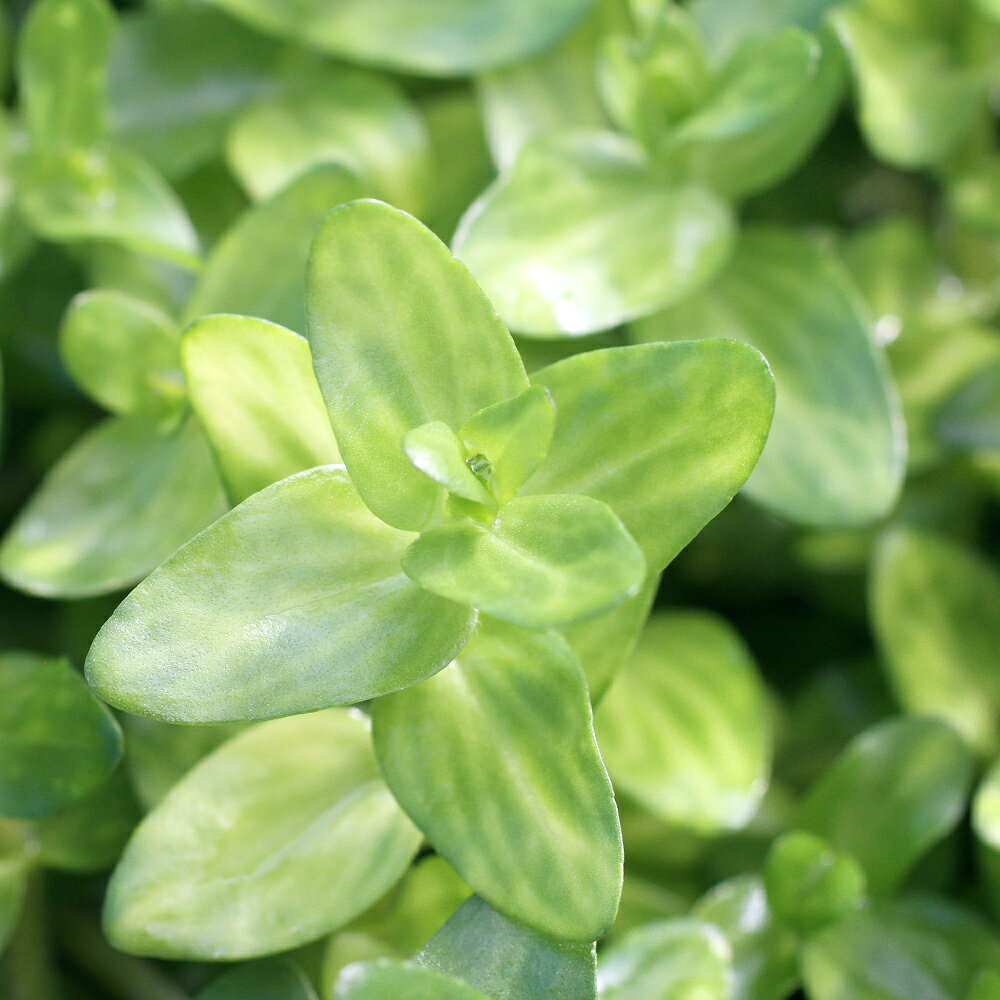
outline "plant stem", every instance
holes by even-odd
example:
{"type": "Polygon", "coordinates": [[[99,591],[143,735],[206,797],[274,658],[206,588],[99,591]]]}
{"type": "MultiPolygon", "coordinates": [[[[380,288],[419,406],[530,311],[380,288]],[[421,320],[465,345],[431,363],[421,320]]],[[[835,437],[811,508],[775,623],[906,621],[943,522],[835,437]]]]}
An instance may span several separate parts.
{"type": "Polygon", "coordinates": [[[37,870],[29,875],[26,884],[19,921],[8,950],[6,975],[9,1000],[58,1000],[57,981],[52,961],[51,946],[47,933],[43,875],[37,870]]]}

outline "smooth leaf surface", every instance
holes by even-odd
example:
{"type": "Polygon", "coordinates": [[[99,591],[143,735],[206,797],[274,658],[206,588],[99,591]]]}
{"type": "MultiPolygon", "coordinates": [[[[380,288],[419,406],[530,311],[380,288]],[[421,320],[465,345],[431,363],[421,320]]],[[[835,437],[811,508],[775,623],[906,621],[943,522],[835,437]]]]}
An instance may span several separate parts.
{"type": "Polygon", "coordinates": [[[364,718],[345,710],[331,710],[257,725],[223,745],[180,781],[137,829],[113,875],[105,907],[105,926],[110,942],[129,952],[163,957],[218,960],[251,957],[284,950],[316,938],[353,919],[401,877],[419,846],[421,837],[396,804],[379,776],[364,718]]]}
{"type": "Polygon", "coordinates": [[[994,763],[985,774],[976,791],[972,806],[972,828],[977,842],[983,877],[991,907],[994,913],[1000,911],[1000,764],[994,763]]]}
{"type": "Polygon", "coordinates": [[[484,483],[479,479],[468,463],[465,444],[448,425],[440,421],[432,421],[408,432],[403,438],[403,448],[413,465],[430,478],[457,496],[479,504],[495,507],[496,502],[484,483]]]}
{"type": "Polygon", "coordinates": [[[410,577],[431,592],[472,606],[504,620],[529,628],[562,625],[590,617],[637,593],[645,579],[645,560],[640,548],[608,505],[584,496],[522,496],[503,506],[490,526],[467,522],[443,525],[424,532],[403,555],[403,568],[410,577]]]}
{"type": "Polygon", "coordinates": [[[492,1000],[595,1000],[595,950],[593,944],[569,944],[552,941],[497,913],[485,900],[475,896],[465,902],[415,957],[418,964],[464,981],[492,1000]]]}
{"type": "Polygon", "coordinates": [[[339,165],[327,164],[315,167],[265,202],[241,215],[215,246],[185,311],[188,321],[213,313],[228,313],[258,317],[287,327],[298,333],[305,333],[304,295],[306,262],[312,240],[323,218],[331,209],[364,193],[361,184],[349,171],[339,165]]]}
{"type": "Polygon", "coordinates": [[[488,1000],[481,993],[453,977],[431,970],[388,959],[380,959],[375,961],[358,963],[344,969],[337,982],[333,1000],[488,1000]]]}
{"type": "Polygon", "coordinates": [[[659,571],[732,499],[754,467],[766,439],[773,410],[773,385],[768,367],[756,351],[741,344],[718,340],[698,343],[655,344],[593,351],[571,357],[535,373],[531,381],[548,389],[556,406],[556,431],[547,457],[522,490],[524,494],[581,493],[609,504],[645,552],[650,573],[659,571]]]}
{"type": "Polygon", "coordinates": [[[969,750],[952,728],[937,720],[926,718],[894,719],[870,728],[853,740],[827,771],[809,790],[797,808],[796,825],[824,837],[834,848],[853,854],[864,870],[872,895],[884,896],[898,887],[918,859],[952,830],[962,817],[974,765],[969,750]]]}
{"type": "Polygon", "coordinates": [[[224,972],[213,980],[208,986],[197,994],[196,1000],[316,1000],[316,994],[305,975],[289,961],[268,959],[243,965],[224,972]]]}
{"type": "Polygon", "coordinates": [[[418,589],[400,570],[400,557],[414,537],[382,524],[365,508],[342,467],[331,466],[300,473],[255,494],[179,550],[132,592],[98,634],[87,658],[88,679],[106,701],[135,714],[187,723],[271,718],[338,704],[353,704],[419,681],[446,666],[467,642],[476,617],[469,610],[418,589]]]}
{"type": "Polygon", "coordinates": [[[722,265],[732,246],[732,220],[726,205],[698,186],[670,187],[653,174],[639,147],[611,132],[569,132],[540,137],[525,147],[512,167],[475,202],[464,217],[454,240],[455,254],[466,263],[511,329],[523,334],[544,336],[589,334],[655,311],[702,287],[722,265]]]}
{"type": "Polygon", "coordinates": [[[181,347],[190,401],[209,439],[231,498],[236,504],[261,489],[296,472],[341,461],[312,367],[308,341],[284,328],[265,321],[241,316],[215,315],[195,322],[185,333],[181,347]]]}
{"type": "Polygon", "coordinates": [[[220,484],[205,439],[191,418],[171,432],[160,432],[146,417],[110,418],[86,434],[53,466],[40,487],[12,524],[0,547],[0,574],[11,584],[38,596],[72,598],[108,592],[127,587],[144,576],[225,509],[220,484]]]}
{"type": "Polygon", "coordinates": [[[616,788],[630,795],[663,820],[707,834],[742,827],[752,818],[769,783],[772,735],[766,693],[751,656],[736,632],[722,619],[703,611],[673,611],[654,615],[642,635],[635,653],[619,672],[597,712],[595,722],[600,745],[616,788]]]}
{"type": "Polygon", "coordinates": [[[862,524],[885,515],[897,498],[905,464],[905,434],[884,360],[875,347],[857,297],[829,253],[807,237],[781,230],[761,228],[744,233],[732,262],[708,291],[633,328],[639,341],[680,340],[695,337],[729,337],[749,343],[764,354],[774,374],[777,392],[773,426],[764,453],[746,487],[747,494],[781,517],[800,523],[828,526],[862,524]]]}
{"type": "Polygon", "coordinates": [[[0,857],[0,950],[5,948],[16,926],[20,915],[27,879],[27,866],[23,858],[17,855],[0,857]]]}
{"type": "Polygon", "coordinates": [[[51,815],[90,793],[107,778],[122,754],[122,733],[110,712],[95,699],[78,673],[65,660],[52,660],[26,653],[0,654],[0,686],[5,696],[0,701],[0,815],[32,819],[51,815]]]}
{"type": "Polygon", "coordinates": [[[448,859],[469,885],[503,914],[553,937],[589,943],[606,931],[616,911],[621,884],[621,840],[613,794],[594,739],[587,691],[580,665],[562,639],[550,632],[529,632],[494,621],[483,622],[475,639],[445,671],[426,682],[377,701],[373,706],[373,732],[380,765],[392,792],[442,856],[448,859]]]}
{"type": "Polygon", "coordinates": [[[937,431],[941,438],[951,445],[970,450],[1000,451],[1000,363],[994,361],[976,372],[962,383],[941,409],[936,422],[937,431]]]}
{"type": "Polygon", "coordinates": [[[308,295],[309,335],[317,376],[341,452],[361,497],[376,515],[399,529],[421,530],[440,507],[443,490],[412,466],[403,449],[403,437],[411,429],[438,420],[457,430],[475,412],[520,393],[529,386],[513,341],[468,271],[431,232],[409,215],[376,201],[357,201],[330,214],[317,235],[309,262],[308,295]]]}
{"type": "Polygon", "coordinates": [[[814,32],[820,28],[827,10],[836,5],[840,0],[775,0],[764,5],[757,0],[694,0],[690,5],[691,14],[714,57],[720,61],[730,54],[739,44],[749,38],[772,35],[789,26],[795,26],[814,32]]]}

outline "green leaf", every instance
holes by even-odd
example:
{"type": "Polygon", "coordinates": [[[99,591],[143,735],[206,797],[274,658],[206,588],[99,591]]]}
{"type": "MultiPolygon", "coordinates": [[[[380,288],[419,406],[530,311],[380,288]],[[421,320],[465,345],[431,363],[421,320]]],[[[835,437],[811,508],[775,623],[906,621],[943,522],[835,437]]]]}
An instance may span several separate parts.
{"type": "Polygon", "coordinates": [[[454,239],[454,251],[469,267],[508,325],[519,333],[544,336],[588,334],[655,311],[702,287],[723,263],[731,248],[733,223],[728,208],[705,189],[691,186],[670,187],[654,174],[638,146],[610,132],[568,132],[539,137],[524,147],[514,165],[469,208],[454,239]]]}
{"type": "Polygon", "coordinates": [[[859,300],[831,255],[807,236],[784,230],[761,228],[744,233],[732,262],[708,292],[634,327],[639,341],[686,339],[690,337],[730,337],[747,342],[762,352],[774,372],[777,394],[773,426],[765,451],[746,487],[747,493],[777,515],[796,522],[824,526],[860,525],[884,516],[897,499],[905,464],[905,438],[897,404],[884,360],[873,343],[859,300]]]}
{"type": "Polygon", "coordinates": [[[614,917],[621,885],[621,840],[613,795],[593,737],[589,702],[582,672],[571,651],[555,633],[529,632],[496,621],[485,621],[472,642],[448,668],[429,681],[377,701],[372,708],[374,742],[382,771],[394,795],[436,848],[478,893],[505,915],[555,938],[590,943],[607,929],[614,917]]]}
{"type": "MultiPolygon", "coordinates": [[[[973,983],[963,1000],[991,1000],[1000,994],[1000,970],[994,969],[989,969],[984,971],[974,979],[973,983]]],[[[996,12],[1000,17],[1000,7],[996,12]]]]}
{"type": "Polygon", "coordinates": [[[367,512],[343,469],[335,466],[298,473],[255,494],[179,550],[132,592],[98,634],[86,660],[89,681],[107,702],[135,714],[186,723],[272,718],[339,704],[353,704],[422,680],[447,665],[468,641],[476,617],[471,611],[419,589],[400,570],[400,558],[414,536],[386,526],[367,512]]]}
{"type": "Polygon", "coordinates": [[[45,597],[76,598],[125,588],[144,576],[223,511],[224,503],[213,462],[201,432],[190,418],[173,431],[162,433],[144,417],[108,419],[80,439],[52,468],[0,543],[0,573],[11,586],[45,597]]]}
{"type": "Polygon", "coordinates": [[[420,836],[395,803],[378,774],[366,724],[361,716],[342,709],[262,723],[233,738],[194,768],[138,827],[110,881],[105,908],[105,929],[113,946],[132,953],[171,958],[214,960],[253,957],[294,947],[340,927],[369,906],[403,875],[419,845],[420,836]]]}
{"type": "Polygon", "coordinates": [[[765,879],[768,902],[778,917],[804,935],[812,933],[844,917],[864,902],[866,882],[864,873],[852,855],[833,850],[824,839],[803,831],[791,831],[775,841],[768,855],[765,868],[765,879]]]}
{"type": "Polygon", "coordinates": [[[19,855],[0,857],[0,951],[4,950],[17,925],[21,911],[27,882],[28,866],[24,858],[19,855]]]}
{"type": "Polygon", "coordinates": [[[319,163],[340,163],[365,182],[365,186],[387,201],[414,213],[421,213],[428,201],[431,176],[429,139],[421,115],[391,78],[367,70],[317,61],[293,66],[294,75],[281,91],[248,108],[234,124],[227,138],[227,159],[235,175],[255,199],[270,197],[307,169],[319,163]]]}
{"type": "Polygon", "coordinates": [[[465,902],[415,957],[415,963],[466,982],[492,1000],[596,1000],[594,944],[570,944],[551,941],[499,914],[482,899],[475,896],[465,902]]]}
{"type": "Polygon", "coordinates": [[[208,987],[198,993],[196,1000],[317,1000],[315,992],[305,975],[292,963],[283,959],[268,959],[242,965],[224,972],[212,981],[208,987]]]}
{"type": "Polygon", "coordinates": [[[0,688],[5,693],[0,703],[0,815],[30,819],[48,816],[83,798],[101,784],[116,765],[122,753],[122,733],[110,712],[94,698],[81,677],[63,660],[52,660],[26,653],[0,653],[0,688]]]}
{"type": "Polygon", "coordinates": [[[872,572],[870,600],[872,622],[896,694],[906,711],[943,717],[981,752],[989,753],[997,748],[1000,717],[1000,622],[995,609],[1000,606],[1000,576],[995,566],[964,546],[926,532],[897,529],[886,534],[877,549],[872,572]]]}
{"type": "Polygon", "coordinates": [[[809,790],[797,808],[796,826],[824,837],[835,849],[853,854],[863,868],[873,896],[886,896],[899,886],[919,858],[952,831],[963,815],[974,763],[966,746],[950,726],[931,718],[903,718],[886,721],[868,729],[854,739],[819,780],[809,790]]]}
{"type": "Polygon", "coordinates": [[[416,966],[409,965],[389,959],[381,959],[348,966],[340,975],[332,1000],[488,1000],[481,993],[450,976],[416,966]]]}
{"type": "Polygon", "coordinates": [[[598,975],[600,1000],[730,1000],[732,987],[729,944],[716,926],[696,919],[682,918],[646,925],[632,930],[602,954],[598,975]]]}
{"type": "Polygon", "coordinates": [[[341,461],[313,370],[308,342],[287,329],[262,320],[233,315],[216,315],[197,321],[185,332],[181,347],[191,403],[209,439],[231,497],[236,504],[261,489],[296,472],[341,461]]]}
{"type": "Polygon", "coordinates": [[[605,504],[584,496],[520,496],[502,507],[491,525],[468,522],[442,525],[424,532],[405,553],[402,563],[405,572],[427,590],[528,628],[562,625],[590,617],[637,593],[645,578],[645,556],[611,509],[605,504]]]}
{"type": "Polygon", "coordinates": [[[439,0],[431,5],[414,4],[408,0],[383,0],[376,7],[362,0],[311,0],[292,8],[280,0],[213,0],[217,5],[263,32],[296,39],[311,48],[353,61],[372,63],[399,71],[430,76],[465,75],[524,57],[547,48],[570,30],[594,0],[536,0],[528,5],[516,0],[439,0]]]}
{"type": "Polygon", "coordinates": [[[434,235],[409,215],[376,201],[357,201],[330,214],[317,235],[309,264],[308,287],[309,334],[317,376],[344,461],[365,503],[379,517],[400,529],[419,530],[427,526],[441,505],[443,490],[412,466],[401,446],[405,433],[428,422],[441,421],[456,429],[477,411],[521,393],[528,384],[513,341],[471,276],[434,235]]]}
{"type": "Polygon", "coordinates": [[[807,942],[802,952],[802,968],[806,989],[811,1000],[962,1000],[982,966],[1000,963],[1000,944],[991,927],[967,911],[942,900],[918,897],[859,912],[834,924],[807,942]]]}
{"type": "Polygon", "coordinates": [[[546,459],[521,491],[528,494],[582,493],[609,504],[645,552],[649,572],[659,572],[728,503],[750,475],[766,440],[773,409],[773,384],[767,365],[756,351],[738,343],[718,340],[709,342],[646,345],[593,351],[566,359],[536,373],[531,381],[548,389],[556,406],[556,431],[546,459]]]}
{"type": "Polygon", "coordinates": [[[978,786],[972,805],[972,828],[977,841],[981,872],[987,893],[987,898],[994,913],[1000,912],[1000,762],[994,762],[978,786]]]}
{"type": "Polygon", "coordinates": [[[724,620],[706,612],[674,611],[653,615],[630,661],[621,669],[595,716],[598,740],[617,790],[627,793],[664,821],[706,834],[744,827],[755,814],[769,781],[772,736],[766,692],[749,653],[738,635],[724,620]]]}
{"type": "Polygon", "coordinates": [[[119,414],[144,413],[154,417],[168,417],[184,403],[184,386],[178,349],[179,333],[172,320],[156,307],[127,294],[107,289],[96,289],[76,295],[67,309],[60,334],[60,350],[65,365],[78,385],[105,408],[119,414]]]}
{"type": "Polygon", "coordinates": [[[940,437],[950,445],[973,451],[1000,451],[1000,362],[994,361],[975,372],[963,382],[938,413],[936,428],[940,437]]]}
{"type": "Polygon", "coordinates": [[[188,322],[209,313],[229,313],[259,317],[300,332],[305,332],[304,296],[306,263],[312,240],[321,221],[330,209],[363,193],[360,182],[342,166],[326,164],[311,169],[266,202],[242,214],[215,246],[185,311],[188,322]]]}
{"type": "Polygon", "coordinates": [[[442,485],[452,493],[473,502],[495,508],[496,500],[468,463],[466,449],[462,441],[448,425],[440,421],[432,421],[408,432],[403,439],[403,449],[414,466],[434,481],[442,485]]]}

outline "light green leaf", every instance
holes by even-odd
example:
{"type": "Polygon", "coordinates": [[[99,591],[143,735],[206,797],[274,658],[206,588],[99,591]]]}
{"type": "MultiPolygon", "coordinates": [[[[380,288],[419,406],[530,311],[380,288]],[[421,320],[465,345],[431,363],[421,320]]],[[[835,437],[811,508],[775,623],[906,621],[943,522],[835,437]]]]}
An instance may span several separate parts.
{"type": "Polygon", "coordinates": [[[270,197],[310,167],[322,163],[340,163],[365,182],[365,186],[389,202],[414,213],[421,213],[428,201],[431,176],[429,139],[421,115],[391,78],[369,71],[316,60],[293,66],[294,74],[280,92],[248,108],[234,124],[227,138],[227,160],[238,179],[255,199],[270,197]]]}
{"type": "Polygon", "coordinates": [[[671,187],[655,176],[638,146],[611,132],[569,132],[540,137],[523,148],[515,164],[467,211],[454,240],[454,251],[469,267],[510,327],[519,333],[544,336],[588,334],[655,311],[702,287],[723,263],[731,248],[733,223],[728,208],[707,191],[698,187],[671,187]]]}
{"type": "Polygon", "coordinates": [[[468,463],[466,449],[463,442],[448,425],[440,421],[432,421],[408,432],[403,439],[403,448],[413,465],[430,478],[457,496],[488,507],[496,507],[496,500],[468,463]]]}
{"type": "Polygon", "coordinates": [[[212,981],[209,986],[198,993],[196,1000],[317,1000],[315,992],[305,975],[292,963],[283,959],[269,959],[242,965],[224,972],[212,981]]]}
{"type": "Polygon", "coordinates": [[[972,828],[977,841],[982,875],[991,909],[995,913],[1000,912],[1000,761],[993,763],[977,788],[972,807],[972,828]]]}
{"type": "Polygon", "coordinates": [[[994,361],[974,372],[971,377],[964,381],[939,411],[936,423],[939,436],[950,445],[974,451],[1000,451],[1000,361],[994,361]]]}
{"type": "Polygon", "coordinates": [[[415,4],[410,0],[383,0],[376,7],[364,0],[311,0],[292,8],[281,0],[213,0],[217,5],[266,33],[295,38],[311,48],[353,61],[370,63],[405,72],[431,76],[465,75],[518,59],[547,48],[570,30],[594,0],[536,0],[528,5],[518,0],[437,0],[432,4],[415,4]]]}
{"type": "Polygon", "coordinates": [[[334,466],[298,473],[254,495],[184,546],[132,592],[98,634],[87,658],[88,680],[107,702],[135,714],[186,723],[272,718],[338,704],[353,704],[422,680],[448,664],[469,639],[476,616],[466,608],[441,599],[413,585],[400,568],[400,558],[414,536],[383,525],[364,507],[343,468],[334,466]]]}
{"type": "Polygon", "coordinates": [[[0,952],[4,951],[6,945],[17,925],[25,893],[28,871],[28,866],[24,858],[19,855],[0,857],[0,952]]]}
{"type": "MultiPolygon", "coordinates": [[[[1000,969],[987,969],[975,978],[967,994],[965,994],[964,1000],[991,1000],[1000,995],[1000,969]]],[[[1000,7],[997,7],[997,15],[1000,16],[1000,7]]]]}
{"type": "Polygon", "coordinates": [[[623,665],[595,716],[598,740],[617,789],[630,795],[662,820],[707,834],[744,827],[756,811],[769,782],[772,735],[766,693],[749,652],[735,631],[722,619],[703,611],[674,611],[653,615],[630,661],[623,665]]]}
{"type": "Polygon", "coordinates": [[[763,353],[774,372],[777,394],[773,425],[766,449],[746,487],[747,494],[780,516],[796,522],[825,526],[861,525],[885,515],[896,500],[905,466],[905,436],[885,362],[873,343],[859,300],[831,255],[806,236],[783,230],[761,228],[744,233],[732,262],[708,292],[634,327],[635,337],[641,341],[685,339],[691,337],[731,337],[751,344],[763,353]]]}
{"type": "Polygon", "coordinates": [[[191,418],[170,432],[162,433],[144,417],[108,419],[83,437],[51,468],[41,486],[15,520],[0,546],[0,573],[9,584],[38,596],[72,598],[104,593],[132,585],[215,518],[225,509],[220,483],[203,436],[191,418]]]}
{"type": "Polygon", "coordinates": [[[646,577],[645,556],[609,506],[583,495],[522,496],[501,507],[493,524],[483,525],[469,521],[443,525],[424,532],[409,548],[402,559],[405,572],[427,590],[528,628],[568,624],[605,611],[638,592],[646,577]]]}
{"type": "Polygon", "coordinates": [[[122,733],[110,712],[93,697],[80,676],[65,660],[53,660],[25,653],[0,654],[0,689],[5,693],[0,701],[0,815],[32,819],[50,815],[88,795],[107,778],[122,754],[122,733]]]}
{"type": "Polygon", "coordinates": [[[309,334],[317,376],[342,455],[362,498],[377,516],[401,529],[421,530],[439,509],[444,491],[412,466],[401,446],[405,433],[423,424],[441,420],[455,430],[477,411],[522,392],[528,384],[513,341],[473,279],[432,233],[407,214],[376,201],[357,201],[329,214],[316,238],[309,264],[308,291],[309,334]]]}
{"type": "Polygon", "coordinates": [[[642,926],[628,933],[602,954],[598,974],[600,1000],[730,1000],[732,987],[732,973],[730,967],[731,948],[720,930],[712,924],[689,917],[642,926]]]}
{"type": "Polygon", "coordinates": [[[259,317],[303,333],[305,329],[304,297],[306,264],[312,239],[323,218],[330,209],[363,193],[360,183],[349,171],[339,165],[327,164],[314,167],[266,202],[242,214],[214,248],[185,311],[188,322],[209,313],[229,313],[259,317]]]}
{"type": "Polygon", "coordinates": [[[395,803],[379,776],[364,718],[342,709],[262,723],[233,738],[194,768],[138,827],[110,881],[105,909],[105,929],[113,946],[132,953],[172,958],[211,960],[246,958],[284,950],[316,938],[344,924],[370,905],[403,875],[419,845],[420,836],[395,803]]]}
{"type": "Polygon", "coordinates": [[[828,9],[838,4],[842,0],[773,0],[765,4],[757,0],[694,0],[690,5],[691,13],[715,58],[720,61],[728,56],[737,46],[748,38],[772,36],[789,25],[815,32],[819,30],[828,9]]]}
{"type": "Polygon", "coordinates": [[[595,949],[593,944],[567,944],[549,940],[499,914],[482,899],[474,896],[463,904],[415,957],[416,963],[466,982],[492,1000],[595,1000],[595,949]]]}
{"type": "Polygon", "coordinates": [[[621,886],[621,840],[612,791],[594,740],[587,691],[580,666],[566,644],[553,633],[527,631],[489,620],[455,662],[431,680],[375,702],[372,709],[375,746],[382,770],[393,793],[431,842],[473,888],[503,914],[552,937],[588,943],[601,936],[614,918],[621,886]]]}
{"type": "Polygon", "coordinates": [[[107,289],[97,289],[82,293],[72,300],[66,312],[60,334],[60,349],[64,363],[77,384],[94,399],[109,410],[118,414],[145,413],[153,417],[166,417],[183,405],[184,387],[178,348],[179,332],[171,320],[156,307],[127,294],[107,289]]]}
{"type": "Polygon", "coordinates": [[[973,914],[941,899],[918,897],[859,912],[834,924],[807,942],[802,952],[802,970],[808,996],[814,1000],[962,1000],[982,966],[1000,963],[1000,942],[990,927],[973,914]]]}
{"type": "Polygon", "coordinates": [[[930,717],[888,720],[870,728],[853,740],[826,772],[809,790],[797,808],[796,826],[824,837],[834,848],[853,854],[864,870],[872,895],[884,896],[896,889],[922,855],[949,834],[962,817],[972,776],[973,760],[965,744],[949,726],[930,717]]]}
{"type": "Polygon", "coordinates": [[[548,389],[556,406],[556,431],[546,459],[521,491],[528,494],[582,493],[609,504],[643,549],[651,572],[659,571],[731,500],[750,474],[766,439],[773,409],[773,385],[768,367],[756,351],[738,343],[718,340],[698,343],[656,344],[594,351],[568,358],[536,373],[531,381],[548,389]]]}
{"type": "Polygon", "coordinates": [[[920,531],[896,529],[886,535],[877,549],[872,572],[870,600],[872,622],[897,696],[907,712],[942,716],[981,752],[989,753],[997,748],[1000,711],[1000,623],[996,610],[1000,605],[1000,575],[992,564],[960,544],[920,531]]]}
{"type": "Polygon", "coordinates": [[[237,503],[261,489],[296,472],[341,461],[315,377],[308,343],[301,337],[280,326],[262,320],[232,315],[215,315],[195,322],[184,334],[181,347],[191,403],[209,439],[233,502],[237,503]]]}
{"type": "Polygon", "coordinates": [[[340,975],[332,1000],[488,1000],[481,993],[450,976],[417,966],[405,964],[389,959],[381,959],[348,966],[340,975]]]}

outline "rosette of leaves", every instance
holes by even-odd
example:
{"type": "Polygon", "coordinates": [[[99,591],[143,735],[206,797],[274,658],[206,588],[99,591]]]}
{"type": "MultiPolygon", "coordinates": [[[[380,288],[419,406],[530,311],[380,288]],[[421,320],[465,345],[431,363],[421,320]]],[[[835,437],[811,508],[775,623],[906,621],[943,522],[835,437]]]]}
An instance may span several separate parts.
{"type": "MultiPolygon", "coordinates": [[[[613,795],[596,746],[583,662],[604,639],[594,622],[629,646],[641,624],[650,594],[646,585],[731,498],[749,474],[767,435],[773,404],[771,375],[757,351],[733,341],[641,345],[576,355],[527,377],[509,334],[468,272],[416,219],[378,202],[356,201],[332,211],[317,235],[308,268],[309,343],[318,384],[344,464],[315,467],[255,492],[166,560],[125,600],[97,636],[86,662],[90,683],[110,704],[133,713],[181,723],[261,720],[368,702],[378,768],[406,816],[382,788],[361,719],[342,710],[255,726],[215,752],[171,791],[140,827],[112,881],[106,920],[111,939],[127,950],[177,957],[242,957],[293,946],[349,921],[368,898],[351,879],[316,894],[317,808],[341,834],[381,874],[365,892],[381,892],[403,873],[419,843],[411,821],[470,886],[501,913],[555,939],[589,943],[606,930],[615,914],[621,881],[621,842],[613,795]],[[316,898],[293,922],[268,916],[276,898],[316,898]],[[194,858],[225,856],[232,878],[220,880],[194,858]],[[196,935],[189,930],[198,912],[233,915],[196,935]],[[285,752],[304,762],[295,783],[272,759],[285,752]],[[377,809],[346,808],[363,789],[384,804],[377,809]],[[222,788],[226,805],[205,813],[192,804],[215,799],[222,788]],[[285,819],[264,838],[259,830],[279,812],[285,819]],[[377,865],[388,836],[396,860],[377,865]],[[329,788],[318,801],[310,782],[329,788]],[[339,768],[332,784],[320,772],[339,768]]],[[[228,433],[239,392],[195,395],[197,412],[224,465],[243,436],[228,433]]],[[[204,342],[267,323],[219,315],[198,321],[183,337],[189,373],[204,342]]]]}

